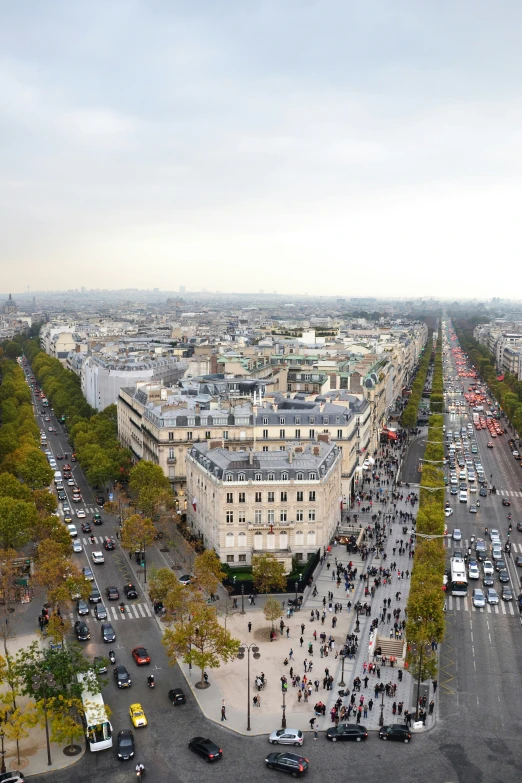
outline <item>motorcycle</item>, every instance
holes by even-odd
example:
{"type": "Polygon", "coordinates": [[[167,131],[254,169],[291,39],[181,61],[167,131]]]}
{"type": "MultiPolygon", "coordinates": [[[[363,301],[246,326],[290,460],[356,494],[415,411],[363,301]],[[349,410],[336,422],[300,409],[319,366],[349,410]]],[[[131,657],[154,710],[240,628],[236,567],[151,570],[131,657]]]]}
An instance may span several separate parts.
{"type": "Polygon", "coordinates": [[[471,535],[470,540],[472,544],[475,540],[475,536],[473,535],[471,535]]]}
{"type": "Polygon", "coordinates": [[[147,683],[149,688],[153,689],[155,686],[155,684],[154,675],[149,675],[147,679],[147,683]]]}
{"type": "Polygon", "coordinates": [[[507,520],[511,520],[512,519],[512,515],[513,514],[509,513],[507,518],[509,519],[507,520]]]}
{"type": "Polygon", "coordinates": [[[114,664],[116,660],[116,657],[114,652],[111,648],[111,650],[109,650],[108,656],[111,664],[114,664]]]}
{"type": "Polygon", "coordinates": [[[119,609],[122,614],[126,613],[125,612],[125,606],[123,602],[119,604],[119,609]]]}

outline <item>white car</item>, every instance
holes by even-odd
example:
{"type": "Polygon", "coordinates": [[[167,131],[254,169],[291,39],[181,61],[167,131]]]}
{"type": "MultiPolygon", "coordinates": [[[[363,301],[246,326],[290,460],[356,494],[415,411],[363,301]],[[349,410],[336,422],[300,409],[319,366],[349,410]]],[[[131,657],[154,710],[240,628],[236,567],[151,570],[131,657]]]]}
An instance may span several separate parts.
{"type": "Polygon", "coordinates": [[[76,538],[78,535],[76,527],[74,524],[68,524],[67,527],[69,534],[72,538],[76,538]]]}
{"type": "Polygon", "coordinates": [[[490,532],[490,538],[492,542],[496,542],[500,543],[500,535],[497,529],[492,529],[490,532]]]}
{"type": "Polygon", "coordinates": [[[73,552],[77,553],[82,552],[83,547],[79,539],[75,539],[74,541],[73,539],[73,552]]]}
{"type": "Polygon", "coordinates": [[[453,508],[445,508],[445,517],[449,517],[450,516],[454,513],[453,508]]]}
{"type": "Polygon", "coordinates": [[[479,588],[475,588],[472,595],[473,597],[473,605],[477,608],[484,608],[486,603],[485,598],[483,591],[479,588]]]}
{"type": "Polygon", "coordinates": [[[494,567],[491,561],[486,559],[483,563],[483,567],[484,575],[488,575],[490,576],[494,575],[494,567]]]}
{"type": "Polygon", "coordinates": [[[85,511],[82,509],[78,509],[76,513],[78,519],[79,518],[85,518],[86,516],[85,511]]]}
{"type": "Polygon", "coordinates": [[[474,563],[469,566],[468,573],[469,580],[470,579],[477,579],[477,581],[480,577],[480,573],[478,567],[476,563],[474,563]]]}
{"type": "Polygon", "coordinates": [[[460,529],[454,529],[453,534],[452,532],[452,537],[454,541],[461,541],[462,539],[462,535],[460,529]]]}
{"type": "Polygon", "coordinates": [[[67,482],[68,486],[73,487],[75,486],[75,480],[72,478],[71,478],[67,480],[67,482]]]}
{"type": "Polygon", "coordinates": [[[104,562],[104,556],[102,552],[100,551],[93,551],[92,554],[92,560],[94,564],[103,564],[104,562]]]}
{"type": "Polygon", "coordinates": [[[303,733],[301,730],[290,728],[278,729],[270,734],[268,740],[272,744],[289,744],[297,746],[301,746],[303,743],[303,733]]]}

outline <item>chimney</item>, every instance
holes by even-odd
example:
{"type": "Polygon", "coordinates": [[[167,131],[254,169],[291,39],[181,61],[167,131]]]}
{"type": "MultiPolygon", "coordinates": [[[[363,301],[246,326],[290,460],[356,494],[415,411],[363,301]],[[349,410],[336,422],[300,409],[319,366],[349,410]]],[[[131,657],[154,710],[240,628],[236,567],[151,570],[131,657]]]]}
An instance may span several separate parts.
{"type": "Polygon", "coordinates": [[[208,451],[210,451],[216,449],[224,448],[224,442],[221,438],[220,440],[209,440],[208,443],[208,451]]]}
{"type": "Polygon", "coordinates": [[[293,462],[293,451],[291,448],[288,452],[288,460],[289,464],[292,464],[293,462]]]}
{"type": "Polygon", "coordinates": [[[328,433],[319,433],[316,440],[328,443],[330,442],[330,433],[326,432],[328,433]]]}
{"type": "Polygon", "coordinates": [[[253,449],[250,449],[249,454],[249,465],[252,466],[253,466],[254,462],[254,454],[253,449]]]}
{"type": "Polygon", "coordinates": [[[320,447],[318,446],[314,446],[313,449],[313,455],[315,456],[319,456],[320,454],[320,447]]]}
{"type": "Polygon", "coordinates": [[[295,453],[303,453],[304,450],[302,446],[299,446],[295,447],[295,453]]]}

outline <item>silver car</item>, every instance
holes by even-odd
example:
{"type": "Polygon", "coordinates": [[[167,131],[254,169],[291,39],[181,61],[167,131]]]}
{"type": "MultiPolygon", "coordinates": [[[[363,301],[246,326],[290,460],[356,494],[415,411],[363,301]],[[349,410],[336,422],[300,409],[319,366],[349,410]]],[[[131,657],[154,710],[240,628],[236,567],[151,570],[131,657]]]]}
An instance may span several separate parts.
{"type": "Polygon", "coordinates": [[[280,729],[273,732],[269,735],[269,742],[272,744],[289,744],[297,746],[301,746],[303,743],[303,733],[301,730],[290,728],[280,729]]]}
{"type": "Polygon", "coordinates": [[[484,608],[486,603],[485,597],[483,592],[481,589],[477,588],[473,590],[472,598],[473,600],[473,605],[477,608],[484,608]]]}
{"type": "Polygon", "coordinates": [[[497,593],[495,589],[492,588],[488,588],[486,592],[486,599],[489,604],[495,604],[493,605],[499,604],[499,598],[497,593]]]}

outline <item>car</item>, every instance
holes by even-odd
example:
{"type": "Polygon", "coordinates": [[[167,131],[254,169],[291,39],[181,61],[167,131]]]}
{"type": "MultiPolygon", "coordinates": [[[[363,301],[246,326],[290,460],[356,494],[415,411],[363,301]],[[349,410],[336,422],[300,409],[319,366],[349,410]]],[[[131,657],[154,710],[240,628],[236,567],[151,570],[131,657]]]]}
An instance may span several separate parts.
{"type": "Polygon", "coordinates": [[[97,586],[92,586],[91,591],[91,592],[88,599],[90,604],[97,604],[101,602],[101,594],[97,586]]]}
{"type": "Polygon", "coordinates": [[[49,432],[53,432],[54,430],[53,426],[49,426],[48,429],[49,432]]]}
{"type": "Polygon", "coordinates": [[[124,585],[123,590],[125,594],[125,596],[129,599],[137,598],[139,596],[135,587],[132,583],[127,583],[129,584],[124,585]]]}
{"type": "Polygon", "coordinates": [[[451,516],[454,512],[452,508],[445,508],[445,516],[447,517],[451,516]]]}
{"type": "Polygon", "coordinates": [[[499,599],[496,590],[492,588],[488,588],[486,591],[486,599],[489,604],[494,605],[499,603],[499,599]]]}
{"type": "Polygon", "coordinates": [[[461,541],[462,539],[462,535],[460,529],[454,529],[452,535],[453,540],[456,541],[461,541]]]}
{"type": "Polygon", "coordinates": [[[217,761],[218,759],[222,758],[222,749],[212,741],[210,739],[197,736],[189,740],[189,749],[205,758],[209,762],[217,761]]]}
{"type": "Polygon", "coordinates": [[[493,587],[495,583],[494,577],[495,576],[487,574],[489,575],[484,575],[483,578],[482,582],[484,587],[488,588],[489,587],[493,587]]]}
{"type": "Polygon", "coordinates": [[[74,539],[72,543],[73,548],[73,552],[78,553],[82,552],[83,548],[81,543],[79,539],[74,539]]]}
{"type": "Polygon", "coordinates": [[[104,496],[100,495],[96,495],[96,502],[99,506],[103,507],[105,503],[105,499],[104,496]]]}
{"type": "Polygon", "coordinates": [[[55,456],[56,459],[58,460],[62,460],[64,459],[64,455],[61,453],[57,453],[55,456]]]}
{"type": "Polygon", "coordinates": [[[494,567],[491,561],[486,559],[483,563],[483,571],[485,575],[493,575],[494,573],[494,567]]]}
{"type": "Polygon", "coordinates": [[[510,587],[506,585],[503,585],[502,588],[501,592],[501,596],[504,601],[509,601],[513,600],[513,593],[510,587]]]}
{"type": "Polygon", "coordinates": [[[90,567],[91,566],[85,566],[81,569],[85,579],[89,581],[94,581],[94,575],[90,567]]]}
{"type": "Polygon", "coordinates": [[[57,496],[60,501],[68,499],[64,491],[59,491],[57,494],[57,496]]]}
{"type": "Polygon", "coordinates": [[[76,610],[79,616],[89,615],[90,611],[89,607],[85,600],[81,599],[78,599],[77,602],[76,606],[76,610]]]}
{"type": "Polygon", "coordinates": [[[81,526],[82,532],[87,533],[91,533],[91,526],[89,522],[87,521],[83,522],[82,522],[81,526]]]}
{"type": "Polygon", "coordinates": [[[103,603],[99,603],[95,605],[94,610],[94,615],[97,620],[103,620],[107,619],[107,611],[103,603]]]}
{"type": "Polygon", "coordinates": [[[78,534],[76,527],[74,524],[67,524],[67,529],[71,538],[75,538],[79,535],[78,534]]]}
{"type": "Polygon", "coordinates": [[[86,623],[82,620],[77,620],[74,625],[74,629],[76,636],[79,641],[85,641],[90,639],[90,632],[88,627],[86,623]]]}
{"type": "Polygon", "coordinates": [[[120,760],[129,760],[135,755],[134,738],[132,730],[120,730],[117,735],[116,743],[117,755],[120,760]]]}
{"type": "Polygon", "coordinates": [[[139,665],[146,665],[150,664],[150,657],[145,647],[136,647],[132,649],[131,654],[138,666],[139,665]]]}
{"type": "Polygon", "coordinates": [[[379,738],[382,740],[388,740],[401,741],[405,743],[409,743],[412,736],[408,727],[404,724],[390,724],[382,727],[379,731],[379,738]]]}
{"type": "Polygon", "coordinates": [[[500,542],[500,535],[498,530],[493,528],[492,528],[489,533],[491,541],[493,542],[495,541],[500,542]]]}
{"type": "Polygon", "coordinates": [[[503,584],[509,583],[509,574],[506,568],[502,569],[500,569],[498,573],[499,581],[503,584]]]}
{"type": "Polygon", "coordinates": [[[341,723],[337,726],[334,726],[329,728],[326,733],[326,738],[332,742],[339,741],[355,741],[359,742],[367,739],[368,734],[366,727],[357,724],[341,723]]]}
{"type": "MultiPolygon", "coordinates": [[[[68,486],[73,487],[75,486],[75,480],[71,477],[72,478],[68,478],[67,483],[68,486]]],[[[65,474],[68,471],[64,471],[65,474]]]]}
{"type": "Polygon", "coordinates": [[[517,531],[522,532],[522,522],[519,521],[517,524],[517,531]]]}
{"type": "Polygon", "coordinates": [[[509,506],[511,505],[510,501],[506,498],[502,498],[502,506],[509,506]]]}
{"type": "Polygon", "coordinates": [[[482,497],[486,497],[488,496],[488,492],[486,488],[485,487],[481,487],[479,491],[479,495],[482,497]]]}
{"type": "Polygon", "coordinates": [[[64,514],[64,515],[69,514],[71,513],[71,509],[68,503],[62,503],[62,510],[64,514]]]}
{"type": "Polygon", "coordinates": [[[450,489],[450,494],[453,495],[457,495],[458,493],[458,489],[456,486],[452,486],[450,489]]]}
{"type": "Polygon", "coordinates": [[[103,524],[103,521],[100,515],[101,514],[95,513],[92,517],[92,521],[94,525],[98,526],[103,524]]]}
{"type": "Polygon", "coordinates": [[[290,774],[294,777],[301,776],[307,772],[309,765],[308,759],[300,755],[288,752],[270,753],[264,760],[268,768],[272,770],[276,769],[290,774]]]}
{"type": "Polygon", "coordinates": [[[456,548],[453,552],[452,559],[458,559],[462,560],[464,559],[464,555],[462,551],[457,549],[456,548]]]}
{"type": "Polygon", "coordinates": [[[179,577],[179,581],[180,583],[185,585],[189,584],[193,581],[194,577],[190,574],[186,574],[179,577]]]}
{"type": "Polygon", "coordinates": [[[117,587],[113,586],[108,586],[106,589],[106,594],[109,600],[118,600],[120,596],[117,587]]]}
{"type": "Polygon", "coordinates": [[[514,459],[520,459],[520,455],[518,451],[514,450],[512,453],[512,456],[516,458],[514,459]]]}
{"type": "Polygon", "coordinates": [[[474,504],[472,504],[469,509],[470,514],[471,513],[475,513],[475,515],[478,511],[478,509],[476,505],[474,504]]]}
{"type": "Polygon", "coordinates": [[[469,579],[477,579],[477,581],[480,577],[480,573],[478,567],[478,566],[475,562],[474,564],[470,564],[468,568],[468,575],[469,579]]]}
{"type": "Polygon", "coordinates": [[[522,558],[521,556],[517,556],[515,559],[515,565],[518,567],[522,567],[522,558]]]}
{"type": "Polygon", "coordinates": [[[502,570],[506,569],[506,565],[502,555],[501,556],[495,559],[495,569],[498,573],[501,569],[502,570]]]}
{"type": "Polygon", "coordinates": [[[4,773],[0,773],[0,783],[25,783],[26,779],[24,775],[21,771],[13,770],[11,771],[7,771],[4,773]]]}
{"type": "Polygon", "coordinates": [[[135,703],[130,705],[129,710],[129,714],[134,727],[137,728],[147,726],[148,724],[145,714],[142,707],[140,703],[135,703]]]}
{"type": "Polygon", "coordinates": [[[297,746],[301,746],[303,743],[303,733],[300,729],[286,728],[284,729],[278,729],[270,734],[268,740],[272,744],[289,744],[297,746]]]}
{"type": "Polygon", "coordinates": [[[93,660],[94,668],[97,674],[107,674],[107,668],[105,660],[102,656],[95,656],[93,660]]]}
{"type": "Polygon", "coordinates": [[[104,542],[104,546],[105,550],[111,551],[115,549],[115,545],[113,540],[109,537],[105,537],[104,542]]]}
{"type": "Polygon", "coordinates": [[[104,562],[104,556],[102,552],[100,551],[93,551],[91,555],[93,563],[96,564],[103,564],[104,562]]]}
{"type": "Polygon", "coordinates": [[[118,688],[128,688],[132,686],[132,681],[128,672],[125,666],[121,664],[118,665],[113,668],[113,676],[117,684],[118,688]]]}
{"type": "Polygon", "coordinates": [[[104,643],[113,643],[116,639],[116,635],[112,625],[110,622],[103,622],[100,628],[101,632],[101,636],[104,643]]]}
{"type": "Polygon", "coordinates": [[[82,509],[78,509],[76,513],[77,518],[82,519],[86,517],[85,511],[82,509]]]}
{"type": "Polygon", "coordinates": [[[172,702],[173,706],[177,706],[181,704],[186,704],[186,696],[184,692],[181,688],[174,688],[168,691],[168,699],[172,702]]]}
{"type": "MultiPolygon", "coordinates": [[[[72,499],[72,500],[74,503],[78,503],[82,502],[82,496],[79,494],[73,494],[72,499]]],[[[85,512],[83,515],[85,516],[85,512]]]]}
{"type": "Polygon", "coordinates": [[[483,591],[479,588],[474,588],[472,595],[473,606],[477,608],[484,608],[486,603],[485,598],[483,591]]]}

